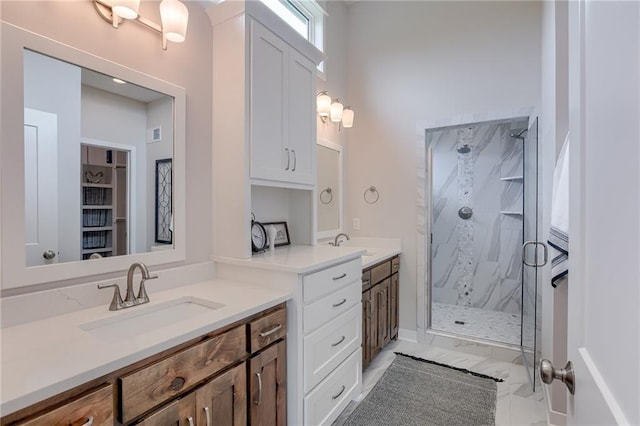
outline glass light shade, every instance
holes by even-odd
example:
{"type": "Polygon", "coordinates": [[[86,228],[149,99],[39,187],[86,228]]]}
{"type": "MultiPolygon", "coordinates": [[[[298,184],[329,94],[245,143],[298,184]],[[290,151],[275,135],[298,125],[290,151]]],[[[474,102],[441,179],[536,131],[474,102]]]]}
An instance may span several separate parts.
{"type": "Polygon", "coordinates": [[[163,34],[166,39],[173,42],[182,42],[185,40],[188,22],[188,10],[186,6],[178,0],[163,0],[160,4],[160,10],[163,34]]]}
{"type": "Polygon", "coordinates": [[[337,98],[336,101],[331,104],[330,107],[330,118],[332,122],[336,122],[337,123],[341,121],[342,120],[343,110],[343,106],[339,101],[337,98]]]}
{"type": "Polygon", "coordinates": [[[349,128],[353,127],[354,113],[354,112],[350,107],[346,107],[343,111],[342,116],[342,124],[344,128],[349,128]]]}
{"type": "Polygon", "coordinates": [[[111,4],[113,13],[118,16],[127,19],[133,19],[137,18],[139,9],[140,0],[114,0],[111,4]]]}
{"type": "Polygon", "coordinates": [[[321,92],[317,97],[317,112],[321,117],[326,117],[330,115],[331,97],[325,92],[321,92]]]}

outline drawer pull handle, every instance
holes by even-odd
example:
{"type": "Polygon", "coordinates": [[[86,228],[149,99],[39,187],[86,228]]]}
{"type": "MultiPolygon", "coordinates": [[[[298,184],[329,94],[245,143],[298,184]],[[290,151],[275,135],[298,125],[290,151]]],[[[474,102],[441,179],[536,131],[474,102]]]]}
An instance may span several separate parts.
{"type": "Polygon", "coordinates": [[[347,299],[345,298],[343,298],[341,302],[331,305],[335,308],[336,308],[344,304],[345,302],[346,304],[347,299]]]}
{"type": "Polygon", "coordinates": [[[345,391],[346,387],[343,385],[341,390],[337,394],[332,396],[333,401],[334,400],[341,396],[344,391],[345,391]]]}
{"type": "Polygon", "coordinates": [[[363,286],[369,285],[370,281],[371,280],[363,280],[362,282],[363,286]]]}
{"type": "Polygon", "coordinates": [[[282,324],[279,324],[275,326],[275,327],[268,331],[259,333],[259,337],[265,337],[270,335],[276,332],[282,328],[282,324]]]}
{"type": "Polygon", "coordinates": [[[339,341],[335,343],[332,343],[331,346],[334,347],[338,346],[339,345],[345,340],[345,336],[343,335],[339,341]]]}
{"type": "Polygon", "coordinates": [[[211,419],[210,418],[210,414],[209,407],[204,407],[204,409],[203,409],[205,413],[206,426],[210,426],[211,419]]]}
{"type": "Polygon", "coordinates": [[[194,426],[194,421],[192,416],[188,416],[187,419],[189,426],[194,426]]]}
{"type": "Polygon", "coordinates": [[[261,373],[256,373],[256,374],[258,381],[258,396],[257,400],[254,400],[254,404],[256,405],[260,405],[262,401],[262,384],[261,373]]]}
{"type": "Polygon", "coordinates": [[[346,277],[347,275],[348,274],[344,273],[342,275],[335,277],[333,277],[333,280],[336,281],[346,277]]]}
{"type": "Polygon", "coordinates": [[[94,421],[94,417],[93,416],[89,416],[87,419],[87,421],[82,425],[85,426],[92,426],[94,421]]]}
{"type": "Polygon", "coordinates": [[[288,171],[290,167],[290,158],[289,149],[287,148],[285,148],[285,150],[287,157],[287,165],[285,169],[286,170],[288,171]]]}

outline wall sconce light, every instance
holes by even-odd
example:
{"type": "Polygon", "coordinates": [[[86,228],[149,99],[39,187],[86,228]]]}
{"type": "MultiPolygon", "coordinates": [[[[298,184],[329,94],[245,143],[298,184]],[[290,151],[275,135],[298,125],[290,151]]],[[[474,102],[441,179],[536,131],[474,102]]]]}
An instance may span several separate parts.
{"type": "Polygon", "coordinates": [[[324,124],[327,124],[327,117],[331,122],[338,123],[340,127],[350,128],[353,127],[354,113],[350,106],[344,107],[342,103],[338,99],[332,100],[332,99],[325,90],[317,94],[317,112],[324,124]]]}
{"type": "Polygon", "coordinates": [[[167,41],[178,42],[182,42],[185,40],[188,23],[188,9],[185,4],[178,0],[162,0],[160,6],[161,24],[157,24],[150,20],[143,17],[138,14],[140,0],[94,0],[94,5],[99,15],[116,29],[125,19],[134,20],[153,30],[162,34],[162,49],[167,50],[167,41]]]}

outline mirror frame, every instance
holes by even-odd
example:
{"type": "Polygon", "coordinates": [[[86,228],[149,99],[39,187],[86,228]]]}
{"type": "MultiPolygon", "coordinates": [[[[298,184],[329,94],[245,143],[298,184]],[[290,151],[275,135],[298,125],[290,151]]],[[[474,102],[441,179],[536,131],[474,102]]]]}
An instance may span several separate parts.
{"type": "Polygon", "coordinates": [[[0,152],[0,230],[1,286],[2,290],[58,281],[124,271],[134,262],[143,262],[149,266],[184,261],[186,256],[186,237],[185,218],[186,212],[185,155],[186,103],[185,89],[173,84],[12,25],[1,21],[2,40],[1,53],[2,73],[0,152]],[[13,143],[24,140],[24,100],[23,53],[24,49],[32,50],[76,65],[121,78],[132,83],[164,93],[174,98],[173,196],[174,214],[174,249],[110,257],[92,261],[79,261],[27,267],[24,245],[25,237],[24,220],[25,216],[24,193],[24,152],[23,143],[13,143]]]}
{"type": "MultiPolygon", "coordinates": [[[[334,150],[338,152],[338,179],[339,195],[338,200],[339,224],[337,229],[321,231],[317,229],[318,225],[318,221],[316,221],[317,240],[334,237],[337,234],[343,231],[343,216],[344,212],[343,208],[344,188],[344,184],[343,180],[344,174],[343,170],[344,166],[343,150],[343,146],[341,145],[319,137],[316,144],[326,148],[334,150]]],[[[316,193],[321,190],[316,183],[316,193]]],[[[316,194],[316,205],[317,203],[317,197],[320,195],[316,194]]],[[[316,217],[317,219],[317,208],[316,206],[316,217]]]]}

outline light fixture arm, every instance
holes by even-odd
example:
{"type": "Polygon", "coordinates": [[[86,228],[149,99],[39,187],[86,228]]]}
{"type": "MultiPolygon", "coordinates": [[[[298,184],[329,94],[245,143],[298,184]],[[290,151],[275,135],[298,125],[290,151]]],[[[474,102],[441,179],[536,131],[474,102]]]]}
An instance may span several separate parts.
{"type": "MultiPolygon", "coordinates": [[[[113,12],[112,5],[108,2],[104,0],[93,0],[94,6],[99,16],[112,25],[115,29],[126,20],[113,12]]],[[[162,26],[138,14],[138,15],[134,20],[147,27],[148,28],[157,32],[162,36],[162,46],[163,50],[167,50],[167,40],[163,32],[162,26]]]]}

